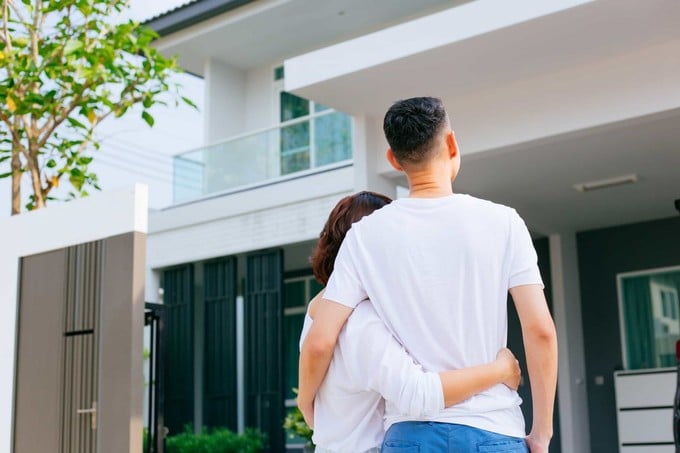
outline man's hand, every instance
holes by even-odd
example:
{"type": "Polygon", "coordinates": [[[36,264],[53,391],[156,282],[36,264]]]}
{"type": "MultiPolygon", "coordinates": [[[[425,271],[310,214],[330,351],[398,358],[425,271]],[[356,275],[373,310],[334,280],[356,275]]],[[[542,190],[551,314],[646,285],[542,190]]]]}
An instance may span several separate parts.
{"type": "Polygon", "coordinates": [[[297,403],[299,409],[301,412],[305,421],[310,428],[314,430],[314,407],[313,400],[309,402],[298,399],[297,403]]]}
{"type": "Polygon", "coordinates": [[[530,435],[525,438],[530,453],[548,453],[549,447],[550,439],[540,439],[532,434],[528,434],[530,435]]]}
{"type": "Polygon", "coordinates": [[[517,390],[521,381],[521,370],[518,361],[512,352],[507,348],[503,348],[497,353],[496,362],[501,368],[503,378],[502,383],[514,390],[517,390]]]}

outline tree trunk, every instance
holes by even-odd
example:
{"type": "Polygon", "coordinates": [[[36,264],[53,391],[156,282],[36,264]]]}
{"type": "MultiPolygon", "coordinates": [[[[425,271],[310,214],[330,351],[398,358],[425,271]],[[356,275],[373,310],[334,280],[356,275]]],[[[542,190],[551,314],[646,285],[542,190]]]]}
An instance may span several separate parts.
{"type": "Polygon", "coordinates": [[[11,215],[18,215],[21,211],[21,162],[18,149],[13,149],[12,152],[11,164],[12,176],[12,200],[11,215]]]}
{"type": "Polygon", "coordinates": [[[40,169],[37,158],[38,154],[37,150],[34,147],[32,143],[29,147],[29,152],[28,165],[31,177],[34,199],[34,209],[40,209],[46,207],[41,180],[40,169]]]}

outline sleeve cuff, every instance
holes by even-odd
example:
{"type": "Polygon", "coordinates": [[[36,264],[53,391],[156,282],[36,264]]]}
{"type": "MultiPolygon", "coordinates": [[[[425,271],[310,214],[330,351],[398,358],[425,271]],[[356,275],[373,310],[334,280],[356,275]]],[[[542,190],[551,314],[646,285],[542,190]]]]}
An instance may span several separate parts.
{"type": "Polygon", "coordinates": [[[327,287],[322,298],[328,301],[334,302],[352,309],[356,308],[359,303],[363,300],[354,301],[350,295],[344,294],[340,291],[335,291],[335,288],[327,287]]]}
{"type": "Polygon", "coordinates": [[[530,285],[539,285],[544,289],[544,285],[540,273],[539,269],[531,269],[515,274],[509,279],[508,288],[509,289],[519,286],[530,285]]]}
{"type": "Polygon", "coordinates": [[[425,392],[425,398],[422,416],[427,417],[432,417],[436,415],[445,408],[443,389],[438,373],[430,372],[425,372],[425,383],[426,387],[425,392]]]}

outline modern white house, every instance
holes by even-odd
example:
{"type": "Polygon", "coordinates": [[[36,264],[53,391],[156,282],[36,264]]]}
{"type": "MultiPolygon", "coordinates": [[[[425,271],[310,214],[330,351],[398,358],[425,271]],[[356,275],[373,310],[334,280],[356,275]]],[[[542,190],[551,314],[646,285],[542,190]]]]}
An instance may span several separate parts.
{"type": "MultiPolygon", "coordinates": [[[[162,300],[168,309],[165,419],[172,435],[184,426],[258,427],[267,433],[271,451],[283,450],[282,417],[295,403],[291,388],[297,385],[298,338],[306,302],[320,289],[309,270],[308,255],[331,208],[343,196],[366,188],[396,197],[407,182],[385,162],[382,116],[393,100],[429,94],[444,99],[463,155],[462,168],[453,190],[516,207],[532,232],[559,336],[560,366],[553,452],[673,452],[672,404],[675,387],[674,343],[680,333],[680,220],[673,201],[680,198],[680,5],[676,0],[475,0],[367,0],[195,0],[146,22],[161,35],[156,47],[168,55],[176,54],[185,70],[205,78],[205,146],[174,156],[174,205],[149,214],[147,300],[162,300]]],[[[509,323],[509,346],[521,352],[521,332],[511,309],[509,323]]],[[[531,419],[528,385],[523,386],[524,412],[531,419]]]]}

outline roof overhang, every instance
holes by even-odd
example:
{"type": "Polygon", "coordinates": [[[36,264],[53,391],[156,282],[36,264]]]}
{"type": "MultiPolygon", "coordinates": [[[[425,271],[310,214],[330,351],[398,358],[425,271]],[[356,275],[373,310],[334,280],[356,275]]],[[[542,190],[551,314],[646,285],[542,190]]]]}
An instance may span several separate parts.
{"type": "MultiPolygon", "coordinates": [[[[382,116],[387,107],[397,99],[427,94],[442,97],[450,108],[455,108],[462,98],[481,96],[486,92],[526,80],[596,65],[605,60],[614,60],[663,42],[680,39],[680,3],[674,0],[653,0],[642,2],[635,0],[517,0],[512,2],[493,0],[477,0],[354,39],[285,60],[287,90],[352,114],[382,116]]],[[[466,111],[458,111],[457,116],[463,116],[466,111]]]]}
{"type": "Polygon", "coordinates": [[[165,13],[147,20],[144,24],[154,30],[162,37],[190,27],[194,25],[216,16],[227,12],[249,3],[256,1],[254,0],[199,0],[176,8],[165,13]]]}
{"type": "Polygon", "coordinates": [[[405,1],[383,0],[336,0],[330,1],[308,0],[261,0],[257,1],[229,0],[201,0],[186,5],[146,22],[163,36],[154,42],[154,46],[166,55],[177,55],[180,66],[193,73],[202,75],[207,61],[216,60],[237,70],[246,71],[256,68],[279,66],[286,58],[360,36],[370,31],[374,31],[471,1],[467,0],[431,0],[405,1]]]}

